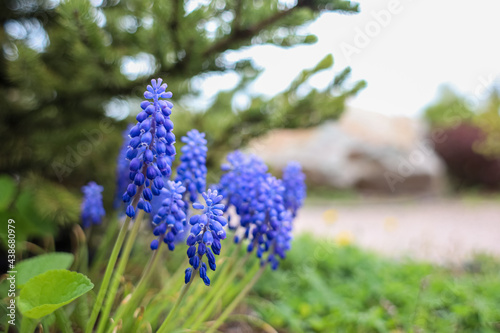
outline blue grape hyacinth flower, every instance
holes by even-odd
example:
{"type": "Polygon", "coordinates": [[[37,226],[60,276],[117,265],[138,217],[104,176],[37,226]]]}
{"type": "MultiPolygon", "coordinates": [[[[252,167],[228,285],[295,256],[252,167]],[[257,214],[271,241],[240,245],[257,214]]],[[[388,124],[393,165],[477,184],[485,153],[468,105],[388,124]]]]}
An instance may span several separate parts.
{"type": "Polygon", "coordinates": [[[285,189],[285,193],[284,197],[285,203],[285,207],[292,212],[293,217],[295,217],[299,208],[302,207],[304,201],[306,196],[305,174],[302,171],[301,165],[297,162],[289,162],[284,169],[282,178],[285,189]]]}
{"type": "Polygon", "coordinates": [[[157,238],[152,241],[150,246],[152,250],[158,249],[161,239],[165,242],[170,250],[173,251],[175,247],[175,237],[184,232],[184,222],[186,218],[186,215],[184,211],[185,203],[182,199],[182,195],[186,190],[181,182],[168,181],[166,187],[162,191],[161,197],[164,198],[162,205],[153,219],[153,223],[155,226],[153,233],[157,238]]]}
{"type": "Polygon", "coordinates": [[[272,269],[277,269],[280,259],[284,259],[291,246],[293,221],[298,210],[303,204],[306,195],[305,176],[302,172],[300,164],[293,162],[288,164],[283,173],[283,180],[279,180],[267,172],[267,165],[257,156],[244,154],[238,150],[227,155],[227,163],[222,166],[223,174],[217,187],[224,196],[227,208],[233,206],[239,218],[239,223],[230,223],[231,228],[236,229],[235,242],[240,242],[248,238],[247,252],[254,252],[263,264],[269,263],[272,269]]]}
{"type": "Polygon", "coordinates": [[[269,242],[270,252],[267,260],[271,266],[272,270],[276,270],[279,265],[279,259],[285,259],[287,250],[288,252],[291,248],[292,234],[293,218],[293,214],[289,211],[284,211],[281,216],[281,222],[278,230],[274,233],[274,237],[269,242]]]}
{"type": "Polygon", "coordinates": [[[103,187],[92,181],[87,184],[88,185],[82,187],[82,191],[84,194],[84,196],[81,207],[81,216],[82,224],[83,228],[87,228],[94,224],[101,224],[102,219],[105,215],[105,211],[103,207],[103,200],[102,195],[103,187]]]}
{"type": "Polygon", "coordinates": [[[177,176],[175,181],[180,181],[187,188],[189,195],[189,199],[193,204],[197,199],[199,194],[205,192],[207,171],[206,164],[207,146],[206,148],[207,141],[205,138],[205,133],[200,133],[197,129],[193,129],[180,139],[186,144],[181,149],[182,155],[180,159],[181,162],[177,169],[177,176]]]}
{"type": "Polygon", "coordinates": [[[207,266],[203,259],[206,256],[208,263],[208,267],[215,272],[216,266],[215,255],[219,255],[221,248],[221,241],[227,237],[224,228],[227,224],[227,219],[223,216],[224,204],[221,203],[223,196],[218,194],[217,190],[212,191],[210,188],[206,193],[201,193],[205,201],[205,205],[198,202],[193,203],[193,208],[204,211],[201,214],[190,217],[191,230],[186,242],[189,247],[187,253],[191,267],[185,270],[185,283],[191,282],[192,274],[198,270],[200,277],[208,287],[211,281],[207,275],[207,266]]]}
{"type": "Polygon", "coordinates": [[[116,184],[115,197],[113,203],[113,208],[116,209],[121,208],[123,204],[122,195],[126,190],[129,183],[130,183],[129,174],[129,162],[127,159],[127,152],[129,148],[129,142],[130,140],[129,133],[134,124],[129,124],[126,129],[122,132],[123,140],[122,146],[119,153],[117,160],[116,173],[116,184]]]}
{"type": "MultiPolygon", "coordinates": [[[[168,182],[167,180],[167,185],[164,185],[164,188],[159,192],[161,193],[157,196],[153,196],[152,200],[151,201],[152,211],[150,215],[151,219],[150,219],[152,223],[154,219],[154,218],[158,213],[159,209],[163,207],[163,201],[169,197],[170,196],[169,192],[166,188],[168,187],[168,182]]],[[[154,226],[154,223],[151,224],[154,226]]]]}
{"type": "Polygon", "coordinates": [[[245,228],[245,238],[250,238],[251,241],[247,247],[247,251],[251,252],[255,249],[258,258],[262,258],[264,253],[268,252],[271,244],[282,224],[284,214],[286,211],[283,201],[284,188],[281,181],[268,173],[265,178],[259,183],[255,197],[251,200],[245,213],[242,217],[241,226],[245,228]]]}
{"type": "MultiPolygon", "coordinates": [[[[227,155],[227,163],[222,166],[222,170],[226,172],[221,177],[220,181],[217,187],[226,200],[226,211],[231,205],[235,208],[237,215],[245,221],[243,217],[249,209],[249,205],[251,201],[255,196],[258,185],[265,176],[267,171],[267,167],[263,161],[258,157],[253,155],[246,155],[239,151],[235,151],[227,155]]],[[[230,224],[229,228],[234,229],[239,226],[230,224]]],[[[235,241],[239,242],[239,237],[235,236],[235,241]]]]}
{"type": "Polygon", "coordinates": [[[128,186],[122,198],[124,202],[128,204],[126,211],[127,216],[134,219],[137,209],[141,209],[148,213],[152,213],[152,207],[150,202],[154,196],[159,196],[164,185],[163,177],[169,177],[171,173],[171,159],[176,153],[174,145],[176,136],[172,133],[173,124],[170,118],[173,103],[162,99],[168,99],[172,97],[172,92],[166,92],[167,85],[162,83],[162,79],[151,80],[151,85],[147,86],[144,96],[147,100],[141,103],[142,111],[136,116],[137,124],[129,131],[130,140],[126,158],[130,160],[129,169],[129,178],[132,182],[128,186]]]}

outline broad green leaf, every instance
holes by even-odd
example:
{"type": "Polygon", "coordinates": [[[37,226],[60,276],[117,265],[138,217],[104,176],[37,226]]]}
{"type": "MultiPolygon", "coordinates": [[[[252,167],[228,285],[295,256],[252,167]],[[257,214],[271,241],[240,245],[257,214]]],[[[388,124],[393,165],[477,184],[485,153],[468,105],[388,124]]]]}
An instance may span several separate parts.
{"type": "Polygon", "coordinates": [[[6,175],[1,175],[0,178],[0,210],[4,210],[8,208],[9,205],[12,201],[13,200],[16,189],[16,184],[14,180],[10,177],[6,175]]]}
{"type": "Polygon", "coordinates": [[[44,254],[31,258],[22,261],[16,265],[17,271],[17,278],[16,283],[18,288],[21,288],[32,278],[47,271],[57,269],[68,269],[71,265],[73,263],[74,257],[71,253],[57,252],[59,253],[50,253],[44,254]]]}
{"type": "Polygon", "coordinates": [[[91,290],[94,286],[90,280],[85,275],[67,270],[60,269],[58,270],[50,270],[34,277],[27,282],[21,290],[19,297],[19,309],[26,317],[38,319],[53,312],[59,308],[71,302],[77,298],[91,290]]]}

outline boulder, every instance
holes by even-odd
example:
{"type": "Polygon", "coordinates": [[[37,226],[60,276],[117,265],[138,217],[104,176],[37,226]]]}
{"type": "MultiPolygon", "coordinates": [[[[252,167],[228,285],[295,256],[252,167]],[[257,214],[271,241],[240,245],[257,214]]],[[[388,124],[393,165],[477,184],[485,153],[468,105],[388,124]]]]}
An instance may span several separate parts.
{"type": "Polygon", "coordinates": [[[403,117],[391,117],[350,108],[337,122],[327,122],[317,127],[306,129],[285,129],[273,130],[266,135],[250,142],[248,151],[260,155],[272,169],[282,169],[288,161],[294,160],[301,163],[311,185],[318,185],[341,189],[358,189],[366,191],[397,194],[402,193],[433,193],[441,191],[443,187],[444,169],[441,161],[434,151],[434,138],[429,138],[427,128],[422,121],[403,117]]]}

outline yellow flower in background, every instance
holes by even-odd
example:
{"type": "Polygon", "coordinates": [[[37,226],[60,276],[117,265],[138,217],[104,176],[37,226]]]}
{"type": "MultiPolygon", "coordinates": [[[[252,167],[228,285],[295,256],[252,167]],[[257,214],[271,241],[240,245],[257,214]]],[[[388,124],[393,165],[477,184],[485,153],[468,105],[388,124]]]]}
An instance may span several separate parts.
{"type": "Polygon", "coordinates": [[[352,243],[354,239],[353,234],[349,231],[342,231],[338,233],[334,238],[335,243],[340,246],[346,246],[352,244],[352,243]]]}
{"type": "Polygon", "coordinates": [[[394,231],[398,226],[398,222],[396,218],[394,217],[387,217],[384,222],[384,229],[387,231],[394,231]]]}
{"type": "Polygon", "coordinates": [[[329,210],[324,211],[322,215],[323,221],[327,224],[333,224],[337,221],[338,217],[338,214],[336,210],[332,209],[327,209],[329,210]]]}

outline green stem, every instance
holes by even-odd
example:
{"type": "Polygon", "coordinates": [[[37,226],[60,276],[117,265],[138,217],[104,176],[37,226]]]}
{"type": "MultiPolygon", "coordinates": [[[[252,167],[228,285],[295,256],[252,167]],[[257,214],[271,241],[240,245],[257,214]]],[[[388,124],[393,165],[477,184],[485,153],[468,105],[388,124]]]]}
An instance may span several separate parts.
{"type": "Polygon", "coordinates": [[[214,278],[218,284],[221,280],[220,276],[225,276],[231,269],[239,257],[243,243],[241,240],[237,245],[233,247],[233,249],[229,255],[228,258],[227,262],[222,269],[222,270],[215,274],[214,278]]]}
{"type": "Polygon", "coordinates": [[[136,238],[140,229],[140,226],[143,219],[144,211],[140,210],[137,215],[136,219],[131,232],[126,241],[123,252],[120,259],[117,269],[114,274],[111,284],[104,306],[101,316],[103,318],[99,321],[97,332],[99,333],[103,333],[106,327],[111,310],[114,303],[118,288],[120,284],[120,280],[125,270],[132,249],[135,243],[136,238]]]}
{"type": "Polygon", "coordinates": [[[239,255],[242,245],[241,241],[237,246],[233,246],[232,250],[231,252],[222,266],[221,269],[217,270],[213,278],[214,282],[209,290],[208,294],[205,294],[202,299],[202,302],[192,302],[190,309],[184,309],[186,313],[191,312],[184,322],[183,327],[189,327],[192,323],[198,319],[199,315],[206,307],[209,301],[211,300],[215,290],[217,290],[225,285],[225,281],[224,277],[226,276],[228,271],[230,271],[239,255]],[[195,311],[190,311],[192,307],[195,307],[195,311]]]}
{"type": "Polygon", "coordinates": [[[239,256],[242,242],[236,244],[232,243],[228,248],[229,255],[226,255],[224,259],[212,278],[213,282],[208,290],[203,284],[198,284],[197,288],[194,290],[193,295],[200,295],[196,298],[200,301],[193,302],[189,302],[183,306],[174,322],[178,327],[187,327],[198,319],[198,315],[206,306],[212,298],[214,289],[216,289],[222,286],[228,271],[233,267],[234,263],[239,256]]]}
{"type": "Polygon", "coordinates": [[[92,312],[86,327],[85,333],[92,333],[94,325],[96,321],[104,299],[118,256],[126,235],[128,230],[131,219],[127,217],[121,228],[117,239],[114,246],[109,260],[106,269],[95,303],[93,307],[92,312]]]}
{"type": "Polygon", "coordinates": [[[38,320],[29,318],[26,316],[22,316],[21,324],[20,333],[33,333],[35,330],[37,326],[38,322],[38,320]]]}
{"type": "Polygon", "coordinates": [[[221,307],[224,308],[239,292],[245,285],[247,285],[260,268],[261,266],[261,262],[257,260],[252,267],[249,272],[250,273],[245,274],[244,278],[236,284],[236,287],[230,288],[229,288],[227,292],[221,300],[221,307]]]}
{"type": "Polygon", "coordinates": [[[191,318],[191,313],[192,315],[194,309],[196,309],[197,304],[206,297],[209,297],[210,292],[213,287],[208,287],[203,283],[199,283],[194,287],[192,289],[192,297],[188,298],[182,307],[179,311],[177,316],[173,320],[171,323],[172,326],[178,327],[182,327],[188,318],[191,318]]]}
{"type": "Polygon", "coordinates": [[[190,316],[190,320],[186,322],[185,327],[189,327],[193,329],[197,328],[212,314],[215,307],[217,303],[221,298],[224,292],[226,287],[231,284],[233,280],[242,269],[252,253],[251,252],[247,252],[244,258],[239,261],[236,267],[232,270],[227,278],[217,280],[218,285],[214,287],[210,294],[205,297],[204,300],[203,305],[197,308],[197,310],[190,316]]]}
{"type": "Polygon", "coordinates": [[[25,244],[21,243],[21,249],[23,246],[24,245],[25,250],[32,253],[38,255],[46,253],[45,249],[33,243],[26,241],[23,243],[25,244]]]}
{"type": "Polygon", "coordinates": [[[104,238],[98,247],[95,256],[94,260],[92,262],[92,266],[90,270],[90,276],[95,276],[100,267],[101,261],[105,260],[105,256],[109,253],[106,251],[110,248],[115,235],[118,230],[119,223],[116,217],[110,220],[112,221],[107,225],[105,234],[104,238]]]}
{"type": "Polygon", "coordinates": [[[236,260],[239,256],[242,242],[241,242],[235,246],[229,248],[230,253],[226,258],[226,259],[221,265],[219,269],[215,271],[212,281],[211,287],[207,290],[206,286],[202,284],[198,284],[197,288],[194,290],[193,295],[200,295],[200,297],[184,305],[179,314],[175,319],[174,323],[180,327],[182,322],[182,327],[187,327],[197,320],[201,311],[206,307],[208,303],[212,298],[215,290],[222,288],[225,284],[226,279],[224,278],[233,266],[236,260]]]}
{"type": "Polygon", "coordinates": [[[131,297],[125,304],[121,304],[118,309],[116,313],[117,313],[114,319],[114,324],[108,330],[109,333],[116,325],[120,319],[125,317],[129,317],[130,313],[134,310],[134,306],[136,302],[144,296],[144,293],[147,289],[147,285],[150,280],[157,264],[162,256],[159,253],[163,242],[160,242],[158,249],[154,251],[136,287],[133,292],[131,297]]]}
{"type": "Polygon", "coordinates": [[[196,277],[198,269],[197,269],[192,272],[191,278],[189,282],[183,286],[181,293],[177,299],[177,300],[173,307],[170,311],[166,319],[165,319],[163,323],[158,330],[157,333],[164,333],[168,332],[167,330],[169,322],[177,311],[183,299],[190,287],[192,283],[196,277]]]}
{"type": "Polygon", "coordinates": [[[141,331],[139,330],[144,318],[143,316],[144,308],[142,307],[137,310],[139,311],[138,313],[134,313],[133,316],[134,324],[131,332],[137,332],[141,331]]]}
{"type": "Polygon", "coordinates": [[[239,314],[241,315],[233,315],[229,316],[229,320],[232,320],[238,322],[246,322],[255,327],[258,328],[264,332],[269,333],[279,333],[272,326],[261,319],[250,315],[245,315],[239,314]]]}
{"type": "MultiPolygon", "coordinates": [[[[77,244],[76,259],[74,265],[74,270],[86,275],[88,274],[88,247],[87,242],[88,238],[78,224],[73,227],[73,230],[77,244]]],[[[80,329],[84,331],[89,315],[89,308],[88,295],[84,295],[76,300],[76,308],[71,315],[70,320],[75,322],[80,329]]]]}
{"type": "MultiPolygon", "coordinates": [[[[84,231],[83,230],[84,238],[86,241],[86,242],[90,243],[90,237],[92,233],[92,224],[91,226],[84,231]]],[[[80,226],[78,225],[77,225],[78,227],[80,226]]]]}
{"type": "Polygon", "coordinates": [[[59,308],[54,312],[58,328],[60,329],[62,333],[73,333],[73,328],[72,330],[71,324],[67,315],[63,309],[64,308],[59,308]]]}
{"type": "Polygon", "coordinates": [[[267,265],[263,265],[248,284],[245,286],[232,302],[227,306],[223,312],[215,322],[206,333],[214,333],[224,322],[236,307],[248,293],[255,284],[259,279],[264,271],[267,265]]]}
{"type": "Polygon", "coordinates": [[[76,300],[76,306],[75,310],[72,315],[72,319],[82,331],[85,329],[85,324],[89,316],[88,298],[87,295],[83,295],[76,300]]]}
{"type": "Polygon", "coordinates": [[[160,315],[163,309],[163,305],[165,304],[165,300],[172,291],[182,287],[184,280],[181,276],[184,276],[185,268],[188,264],[187,257],[181,266],[180,265],[173,275],[165,282],[161,290],[157,294],[151,301],[148,307],[146,308],[144,316],[146,321],[152,323],[157,322],[160,315]]]}

